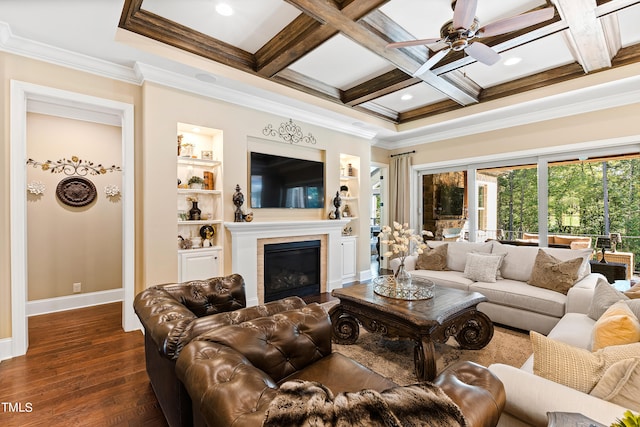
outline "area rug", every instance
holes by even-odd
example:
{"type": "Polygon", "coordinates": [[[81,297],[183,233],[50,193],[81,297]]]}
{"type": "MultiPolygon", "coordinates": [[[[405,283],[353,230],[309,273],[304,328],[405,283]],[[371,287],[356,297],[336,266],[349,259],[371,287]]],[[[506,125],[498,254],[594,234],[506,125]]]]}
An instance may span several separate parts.
{"type": "MultiPolygon", "coordinates": [[[[400,385],[415,384],[417,380],[414,370],[413,354],[414,345],[413,341],[407,340],[389,339],[379,334],[368,333],[364,328],[360,328],[360,334],[356,343],[352,345],[345,345],[333,344],[333,349],[355,360],[400,385]]],[[[454,338],[450,338],[445,344],[436,344],[436,364],[437,372],[458,361],[468,360],[487,366],[493,363],[501,363],[519,367],[525,362],[532,353],[532,347],[527,333],[495,325],[493,338],[487,346],[479,350],[465,350],[460,348],[454,338]]],[[[329,303],[326,307],[333,305],[329,303]]]]}

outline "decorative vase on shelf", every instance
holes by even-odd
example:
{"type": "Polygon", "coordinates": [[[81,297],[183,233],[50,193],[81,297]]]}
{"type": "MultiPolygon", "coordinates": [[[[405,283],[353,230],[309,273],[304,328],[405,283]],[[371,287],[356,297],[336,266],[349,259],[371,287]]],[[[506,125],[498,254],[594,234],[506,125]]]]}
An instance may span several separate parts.
{"type": "Polygon", "coordinates": [[[398,287],[403,288],[410,288],[412,280],[410,273],[406,270],[405,265],[403,260],[398,268],[398,269],[395,275],[395,280],[398,287]]]}
{"type": "Polygon", "coordinates": [[[198,207],[198,202],[196,201],[192,201],[192,207],[189,211],[189,220],[200,220],[201,218],[201,211],[198,207]]]}

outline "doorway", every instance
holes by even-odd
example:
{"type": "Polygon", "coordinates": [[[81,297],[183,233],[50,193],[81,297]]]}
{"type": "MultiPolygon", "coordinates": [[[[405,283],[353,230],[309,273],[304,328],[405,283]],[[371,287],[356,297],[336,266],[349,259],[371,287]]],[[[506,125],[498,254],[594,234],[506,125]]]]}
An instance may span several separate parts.
{"type": "Polygon", "coordinates": [[[371,206],[370,233],[371,272],[373,277],[378,276],[382,270],[388,269],[387,261],[382,254],[383,250],[380,245],[380,234],[382,226],[388,225],[388,164],[372,162],[370,169],[370,191],[369,198],[371,206]]]}
{"type": "Polygon", "coordinates": [[[11,85],[10,159],[11,169],[10,173],[11,181],[10,195],[11,217],[11,315],[12,326],[11,356],[14,357],[26,354],[28,345],[27,310],[27,272],[26,159],[26,134],[27,112],[33,112],[120,126],[122,130],[122,203],[123,226],[122,235],[122,272],[123,294],[122,326],[125,331],[139,329],[139,324],[133,311],[133,302],[135,291],[134,240],[134,126],[133,105],[63,90],[12,80],[11,85]]]}

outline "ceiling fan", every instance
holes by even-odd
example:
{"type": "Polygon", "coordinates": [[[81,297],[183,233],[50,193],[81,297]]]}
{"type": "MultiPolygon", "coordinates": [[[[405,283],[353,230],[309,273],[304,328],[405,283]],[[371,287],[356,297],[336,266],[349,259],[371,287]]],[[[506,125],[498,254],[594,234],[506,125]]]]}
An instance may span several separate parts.
{"type": "Polygon", "coordinates": [[[387,47],[392,48],[397,48],[421,45],[434,45],[429,48],[435,52],[413,75],[418,76],[430,69],[447,55],[451,51],[464,51],[469,56],[486,65],[492,65],[500,60],[500,55],[490,47],[473,39],[494,36],[522,29],[551,19],[554,15],[554,8],[550,7],[499,20],[480,28],[479,19],[475,16],[478,0],[452,0],[452,7],[454,11],[453,19],[445,23],[441,28],[439,38],[432,38],[390,43],[387,47]]]}

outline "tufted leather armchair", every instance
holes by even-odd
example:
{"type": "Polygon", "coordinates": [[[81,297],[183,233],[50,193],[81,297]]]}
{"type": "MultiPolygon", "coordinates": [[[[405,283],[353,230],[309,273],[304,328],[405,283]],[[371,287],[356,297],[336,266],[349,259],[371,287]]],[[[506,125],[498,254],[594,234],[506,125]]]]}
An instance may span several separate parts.
{"type": "Polygon", "coordinates": [[[144,328],[146,369],[155,393],[167,421],[171,427],[193,425],[191,401],[184,387],[175,375],[175,362],[185,345],[202,333],[221,326],[239,323],[259,317],[267,316],[283,311],[301,307],[307,305],[298,297],[292,297],[259,306],[246,308],[244,280],[238,273],[227,276],[187,282],[158,285],[146,289],[136,296],[134,303],[134,309],[144,328]]]}
{"type": "MultiPolygon", "coordinates": [[[[394,382],[372,371],[353,360],[331,349],[332,328],[328,313],[319,304],[310,304],[303,308],[212,330],[195,338],[181,352],[176,365],[177,376],[184,384],[193,401],[193,418],[195,426],[221,427],[244,427],[261,426],[270,403],[276,397],[279,386],[284,382],[296,379],[319,382],[328,388],[336,395],[341,392],[356,392],[363,389],[382,391],[397,386],[394,382]]],[[[464,362],[448,369],[436,379],[441,387],[458,405],[473,427],[495,426],[505,402],[503,384],[485,368],[469,362],[464,362]]]]}

